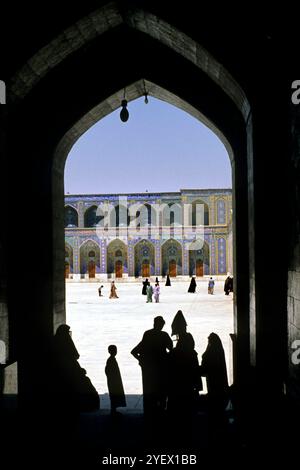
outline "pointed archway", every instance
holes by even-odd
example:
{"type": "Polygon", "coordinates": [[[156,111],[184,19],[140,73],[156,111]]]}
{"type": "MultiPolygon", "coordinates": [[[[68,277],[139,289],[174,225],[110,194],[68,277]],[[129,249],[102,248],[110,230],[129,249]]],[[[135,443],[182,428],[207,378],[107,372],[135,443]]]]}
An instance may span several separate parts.
{"type": "Polygon", "coordinates": [[[165,276],[168,274],[172,277],[176,277],[178,275],[182,275],[182,246],[178,241],[174,239],[170,239],[165,242],[162,246],[161,251],[161,255],[162,275],[165,276]]]}
{"type": "Polygon", "coordinates": [[[148,240],[140,240],[134,247],[134,267],[135,277],[149,277],[155,274],[155,252],[153,244],[148,240]]]}

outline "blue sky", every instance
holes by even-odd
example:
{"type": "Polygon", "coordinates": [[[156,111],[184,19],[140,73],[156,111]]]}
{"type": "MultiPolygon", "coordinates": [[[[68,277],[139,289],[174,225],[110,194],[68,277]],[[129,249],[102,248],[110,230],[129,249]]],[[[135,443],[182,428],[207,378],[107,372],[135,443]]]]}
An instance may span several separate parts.
{"type": "Polygon", "coordinates": [[[65,170],[65,194],[90,194],[177,191],[181,189],[226,188],[231,187],[231,166],[227,152],[221,141],[203,124],[188,114],[175,107],[150,96],[148,105],[140,98],[128,104],[129,119],[125,124],[119,119],[120,108],[104,118],[91,128],[75,143],[67,159],[65,170]]]}

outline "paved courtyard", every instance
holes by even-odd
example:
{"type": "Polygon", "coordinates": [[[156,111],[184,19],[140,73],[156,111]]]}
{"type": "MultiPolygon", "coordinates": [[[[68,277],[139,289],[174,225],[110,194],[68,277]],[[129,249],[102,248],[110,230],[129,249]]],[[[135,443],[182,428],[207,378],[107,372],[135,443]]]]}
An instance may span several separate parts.
{"type": "Polygon", "coordinates": [[[107,393],[107,385],[104,369],[108,355],[107,350],[108,344],[116,344],[118,348],[117,358],[121,372],[126,394],[138,395],[142,393],[141,373],[140,366],[130,353],[133,347],[140,341],[145,330],[152,328],[153,324],[153,318],[158,315],[162,315],[166,322],[164,330],[171,334],[171,323],[178,309],[182,310],[188,325],[187,330],[193,334],[200,363],[207,344],[207,336],[213,331],[219,335],[223,343],[226,356],[229,380],[232,381],[231,340],[228,334],[233,333],[233,307],[232,294],[225,296],[223,290],[223,281],[217,281],[214,295],[207,295],[207,281],[198,281],[197,293],[193,294],[187,293],[189,282],[173,281],[172,286],[167,287],[161,282],[161,290],[160,303],[146,303],[146,297],[141,294],[142,287],[141,283],[116,283],[118,290],[119,299],[109,299],[110,283],[103,283],[104,287],[102,290],[104,297],[98,297],[98,282],[79,283],[66,283],[67,323],[71,326],[72,336],[80,355],[79,364],[87,370],[87,373],[100,395],[107,393]]]}

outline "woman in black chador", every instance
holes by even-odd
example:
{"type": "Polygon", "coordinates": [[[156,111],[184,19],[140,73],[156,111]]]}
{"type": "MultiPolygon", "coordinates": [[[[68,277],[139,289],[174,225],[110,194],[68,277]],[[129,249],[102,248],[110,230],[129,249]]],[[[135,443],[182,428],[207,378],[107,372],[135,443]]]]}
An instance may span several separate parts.
{"type": "Polygon", "coordinates": [[[90,380],[86,375],[86,370],[82,368],[78,362],[79,354],[70,335],[70,327],[65,324],[59,326],[53,339],[52,358],[52,381],[51,386],[54,399],[58,398],[59,406],[69,411],[90,411],[98,409],[100,404],[98,394],[90,380]]]}
{"type": "Polygon", "coordinates": [[[146,277],[145,281],[143,281],[142,295],[147,295],[147,286],[150,285],[149,281],[146,277]]]}
{"type": "Polygon", "coordinates": [[[180,309],[175,316],[172,325],[172,336],[177,335],[177,342],[176,346],[170,353],[169,381],[168,402],[168,411],[176,415],[181,414],[186,416],[196,411],[199,392],[202,388],[202,384],[197,353],[194,348],[195,344],[192,335],[186,331],[187,323],[180,309]]]}
{"type": "Polygon", "coordinates": [[[167,278],[166,281],[165,286],[171,286],[171,283],[169,274],[167,274],[167,278]]]}
{"type": "Polygon", "coordinates": [[[200,369],[201,371],[201,375],[206,377],[208,396],[208,401],[210,409],[216,412],[224,410],[228,402],[228,394],[229,390],[228,385],[227,370],[224,351],[221,340],[217,334],[211,333],[208,338],[208,345],[202,357],[202,361],[200,369]]]}
{"type": "Polygon", "coordinates": [[[196,286],[197,286],[195,277],[193,276],[192,276],[190,284],[188,291],[190,293],[195,293],[196,291],[196,286]]]}

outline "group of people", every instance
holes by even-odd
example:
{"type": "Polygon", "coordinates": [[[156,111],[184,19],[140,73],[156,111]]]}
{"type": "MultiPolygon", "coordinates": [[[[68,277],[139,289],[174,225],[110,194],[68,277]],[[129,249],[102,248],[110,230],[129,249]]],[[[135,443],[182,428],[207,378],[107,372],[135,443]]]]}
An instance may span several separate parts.
{"type": "MultiPolygon", "coordinates": [[[[156,277],[155,284],[153,288],[150,282],[147,277],[143,283],[142,294],[147,296],[147,303],[152,303],[153,296],[155,301],[158,304],[160,296],[160,287],[158,277],[156,277]]],[[[227,277],[224,284],[224,289],[225,295],[229,295],[230,292],[233,292],[233,276],[229,273],[227,273],[227,277]]],[[[192,276],[188,290],[188,293],[196,293],[196,289],[197,285],[195,276],[192,276]]],[[[117,294],[117,288],[114,281],[112,281],[111,284],[110,294],[109,298],[119,298],[117,294]]],[[[208,294],[214,295],[215,281],[211,276],[208,282],[208,294]]],[[[166,281],[165,286],[171,286],[170,277],[168,273],[166,281]]],[[[103,298],[102,292],[103,284],[98,289],[99,296],[103,298]]]]}
{"type": "MultiPolygon", "coordinates": [[[[187,323],[180,309],[175,316],[171,325],[172,331],[170,336],[176,336],[176,346],[173,348],[173,342],[168,333],[162,331],[165,324],[163,317],[159,316],[154,318],[153,328],[144,333],[141,341],[132,349],[131,354],[138,360],[141,367],[143,391],[143,402],[144,414],[148,416],[156,416],[165,412],[178,416],[182,411],[187,417],[197,411],[199,403],[199,391],[203,390],[202,377],[206,377],[208,405],[208,409],[223,411],[228,401],[228,387],[227,372],[224,351],[220,338],[217,334],[211,333],[208,338],[208,345],[199,364],[193,336],[187,330],[187,323]]],[[[51,359],[52,364],[51,385],[51,392],[57,395],[61,406],[77,412],[98,410],[100,404],[99,395],[86,374],[86,370],[80,367],[78,362],[79,354],[70,335],[70,326],[61,324],[54,337],[51,359]]],[[[118,415],[117,408],[126,406],[126,399],[119,366],[116,359],[117,353],[117,345],[108,346],[109,357],[106,363],[105,370],[110,398],[112,415],[118,415]]]]}
{"type": "Polygon", "coordinates": [[[154,299],[157,304],[159,301],[160,291],[160,287],[158,278],[156,277],[154,288],[152,286],[147,277],[143,282],[142,295],[146,295],[147,297],[147,303],[152,302],[152,296],[154,296],[154,299]]]}
{"type": "MultiPolygon", "coordinates": [[[[188,293],[195,293],[197,285],[195,276],[192,276],[188,290],[188,293]]],[[[214,290],[215,282],[213,278],[211,276],[208,282],[208,294],[214,294],[214,290]]]]}
{"type": "MultiPolygon", "coordinates": [[[[153,328],[145,332],[140,342],[132,349],[131,353],[139,362],[142,371],[143,399],[144,414],[148,416],[158,415],[166,411],[171,414],[179,414],[181,409],[187,415],[196,412],[199,404],[199,392],[203,390],[202,377],[206,377],[208,404],[209,409],[223,411],[228,401],[228,385],[227,372],[224,351],[221,340],[217,334],[211,333],[208,338],[208,346],[202,357],[200,366],[193,336],[187,330],[187,323],[180,309],[175,316],[171,326],[172,330],[171,336],[176,335],[176,346],[173,348],[173,342],[168,333],[162,331],[165,324],[163,317],[159,316],[155,317],[153,328]]],[[[117,407],[126,406],[126,401],[120,372],[115,356],[118,349],[112,344],[109,348],[110,356],[107,361],[105,370],[106,374],[111,403],[111,412],[115,415],[117,407]]]]}

